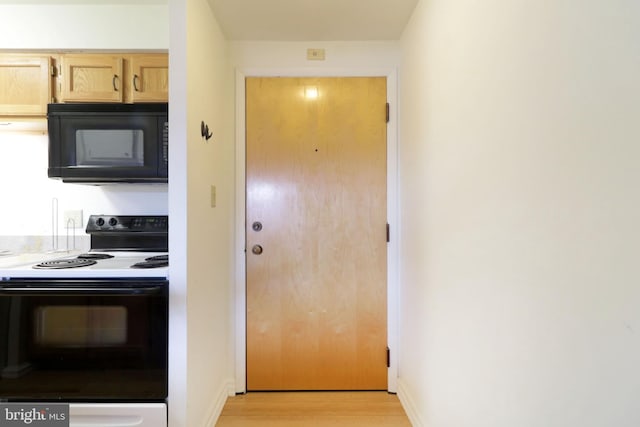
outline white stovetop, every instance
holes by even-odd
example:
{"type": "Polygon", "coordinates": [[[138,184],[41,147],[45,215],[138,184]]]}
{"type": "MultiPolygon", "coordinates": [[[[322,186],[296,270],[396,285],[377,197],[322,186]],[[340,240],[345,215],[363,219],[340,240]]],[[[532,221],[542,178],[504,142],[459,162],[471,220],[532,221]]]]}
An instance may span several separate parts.
{"type": "Polygon", "coordinates": [[[36,269],[32,267],[41,262],[61,259],[74,258],[83,252],[74,251],[66,253],[26,254],[0,257],[0,279],[5,280],[12,278],[75,278],[163,278],[168,278],[168,267],[149,268],[137,269],[130,266],[152,256],[166,255],[166,252],[104,252],[114,256],[114,258],[98,260],[96,264],[90,266],[59,269],[36,269]]]}

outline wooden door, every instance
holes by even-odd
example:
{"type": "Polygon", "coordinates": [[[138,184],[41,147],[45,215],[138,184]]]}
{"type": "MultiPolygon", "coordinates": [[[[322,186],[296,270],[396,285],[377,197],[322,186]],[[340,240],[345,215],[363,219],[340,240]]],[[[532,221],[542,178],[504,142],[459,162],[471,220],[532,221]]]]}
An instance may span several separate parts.
{"type": "Polygon", "coordinates": [[[47,104],[51,102],[52,94],[51,60],[50,56],[0,55],[0,115],[7,116],[47,116],[47,104]]]}
{"type": "Polygon", "coordinates": [[[387,390],[386,236],[386,78],[247,78],[246,83],[246,149],[247,339],[247,390],[387,390]]]}
{"type": "Polygon", "coordinates": [[[62,102],[124,102],[123,61],[123,57],[104,54],[66,54],[61,57],[62,102]]]}
{"type": "Polygon", "coordinates": [[[127,92],[127,102],[168,102],[168,85],[169,81],[168,72],[168,54],[136,54],[130,56],[128,60],[129,64],[129,71],[126,86],[127,92]]]}

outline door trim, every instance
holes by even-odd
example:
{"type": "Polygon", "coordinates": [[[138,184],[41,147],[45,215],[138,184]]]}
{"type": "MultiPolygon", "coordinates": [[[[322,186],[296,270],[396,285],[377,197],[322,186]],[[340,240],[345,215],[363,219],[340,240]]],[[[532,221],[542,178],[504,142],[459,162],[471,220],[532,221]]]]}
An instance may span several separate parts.
{"type": "Polygon", "coordinates": [[[245,177],[246,172],[245,97],[245,77],[387,77],[387,100],[390,105],[390,114],[387,126],[387,216],[391,232],[391,237],[387,247],[387,338],[391,356],[388,371],[388,392],[397,393],[398,365],[398,326],[399,265],[398,154],[398,91],[397,72],[396,68],[380,69],[269,69],[253,68],[236,70],[235,151],[236,155],[235,202],[235,281],[233,306],[234,310],[235,368],[235,393],[246,393],[246,304],[245,217],[246,206],[245,199],[246,184],[245,177]]]}

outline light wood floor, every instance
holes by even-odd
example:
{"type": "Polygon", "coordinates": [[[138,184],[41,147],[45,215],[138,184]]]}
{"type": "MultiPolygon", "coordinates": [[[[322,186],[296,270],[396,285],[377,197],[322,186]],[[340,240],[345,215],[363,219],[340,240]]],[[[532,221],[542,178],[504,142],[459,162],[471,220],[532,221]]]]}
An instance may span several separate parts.
{"type": "Polygon", "coordinates": [[[224,407],[216,427],[273,427],[319,427],[323,426],[342,427],[360,426],[365,427],[410,427],[411,425],[396,395],[392,395],[384,392],[251,392],[244,395],[230,397],[224,407]]]}

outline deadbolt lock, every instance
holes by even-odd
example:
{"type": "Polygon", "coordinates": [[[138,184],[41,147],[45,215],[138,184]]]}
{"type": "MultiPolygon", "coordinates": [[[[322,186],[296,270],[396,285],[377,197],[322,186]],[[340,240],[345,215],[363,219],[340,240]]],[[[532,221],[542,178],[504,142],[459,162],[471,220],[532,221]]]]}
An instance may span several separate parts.
{"type": "Polygon", "coordinates": [[[261,231],[263,227],[261,222],[257,221],[252,224],[252,229],[257,232],[261,231]]]}

